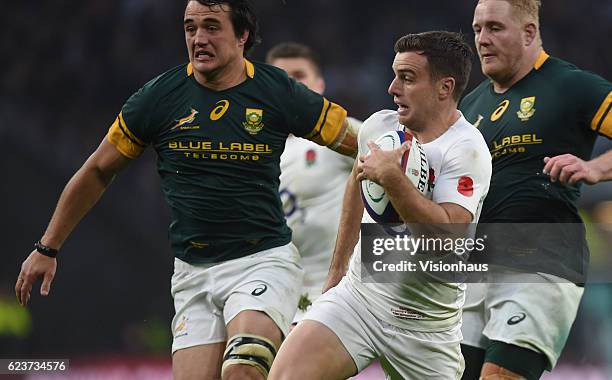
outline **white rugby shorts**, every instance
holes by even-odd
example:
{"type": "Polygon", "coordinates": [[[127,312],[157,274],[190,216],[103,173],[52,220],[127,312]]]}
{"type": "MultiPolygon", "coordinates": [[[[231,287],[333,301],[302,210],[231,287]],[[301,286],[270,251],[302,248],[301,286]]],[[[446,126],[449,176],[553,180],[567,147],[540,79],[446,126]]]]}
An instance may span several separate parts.
{"type": "Polygon", "coordinates": [[[345,276],[338,285],[322,295],[305,315],[304,320],[313,320],[323,324],[336,334],[353,359],[359,372],[368,366],[374,360],[382,357],[405,379],[460,379],[464,369],[464,360],[460,349],[461,335],[460,324],[448,330],[437,332],[418,332],[399,328],[378,319],[368,310],[366,301],[353,290],[348,280],[345,276]]]}
{"type": "Polygon", "coordinates": [[[509,269],[496,272],[495,283],[482,283],[468,284],[464,309],[462,330],[464,337],[464,344],[485,349],[490,340],[499,341],[543,353],[549,361],[548,371],[554,368],[566,342],[573,324],[584,289],[553,275],[538,273],[520,273],[509,269]]]}
{"type": "Polygon", "coordinates": [[[287,245],[266,250],[245,257],[214,264],[192,265],[175,258],[173,275],[171,282],[171,293],[174,299],[175,315],[172,322],[173,343],[171,352],[198,345],[225,342],[227,338],[226,333],[226,325],[239,313],[246,310],[252,310],[264,312],[273,320],[285,336],[297,308],[303,277],[303,272],[296,247],[291,243],[287,245]]]}

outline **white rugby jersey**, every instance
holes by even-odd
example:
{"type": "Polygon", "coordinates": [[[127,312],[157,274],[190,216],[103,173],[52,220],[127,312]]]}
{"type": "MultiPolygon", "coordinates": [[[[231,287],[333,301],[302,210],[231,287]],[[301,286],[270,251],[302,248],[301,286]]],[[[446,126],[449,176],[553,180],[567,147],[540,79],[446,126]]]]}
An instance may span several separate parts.
{"type": "MultiPolygon", "coordinates": [[[[336,239],[346,181],[353,167],[354,159],[343,155],[304,139],[292,136],[287,139],[284,152],[281,157],[280,193],[286,218],[289,226],[293,230],[292,240],[299,250],[305,272],[304,287],[311,301],[321,294],[321,290],[326,279],[336,239]]],[[[360,125],[360,121],[351,118],[352,125],[360,125]]]]}
{"type": "MultiPolygon", "coordinates": [[[[422,145],[426,153],[430,168],[430,181],[433,181],[433,190],[425,196],[437,203],[455,203],[467,209],[473,216],[473,223],[477,223],[483,202],[488,190],[492,171],[491,158],[488,148],[480,132],[461,115],[458,121],[442,135],[433,141],[422,145]]],[[[408,284],[390,283],[363,283],[360,276],[361,260],[361,238],[354,251],[348,273],[349,281],[379,319],[396,326],[418,331],[439,331],[455,325],[460,321],[461,315],[460,311],[465,299],[465,284],[451,283],[412,283],[408,284]]],[[[376,140],[383,133],[394,130],[404,130],[403,126],[399,124],[397,111],[383,110],[374,114],[364,122],[358,137],[359,154],[364,156],[368,151],[367,142],[376,140]]],[[[365,210],[362,223],[375,223],[365,210]]]]}

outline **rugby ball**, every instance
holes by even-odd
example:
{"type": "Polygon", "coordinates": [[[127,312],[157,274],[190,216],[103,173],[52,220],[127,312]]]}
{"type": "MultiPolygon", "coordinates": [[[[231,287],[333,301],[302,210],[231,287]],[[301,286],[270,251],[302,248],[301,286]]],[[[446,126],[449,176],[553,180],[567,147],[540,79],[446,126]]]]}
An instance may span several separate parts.
{"type": "MultiPolygon", "coordinates": [[[[426,194],[428,187],[429,167],[425,152],[422,146],[410,133],[403,131],[389,131],[380,136],[374,143],[382,150],[393,150],[398,148],[406,141],[410,142],[411,148],[401,157],[400,166],[410,181],[422,194],[426,194]]],[[[366,210],[373,220],[379,223],[403,223],[399,215],[393,207],[383,187],[373,181],[365,179],[361,181],[360,188],[363,201],[366,210]]],[[[371,154],[368,150],[367,155],[371,154]]]]}

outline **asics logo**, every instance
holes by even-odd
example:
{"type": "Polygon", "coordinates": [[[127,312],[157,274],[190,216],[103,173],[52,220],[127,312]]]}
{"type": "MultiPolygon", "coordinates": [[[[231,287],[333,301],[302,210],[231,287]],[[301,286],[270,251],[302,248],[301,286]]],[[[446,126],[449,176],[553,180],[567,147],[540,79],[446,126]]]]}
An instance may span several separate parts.
{"type": "Polygon", "coordinates": [[[524,313],[520,313],[508,319],[507,324],[510,325],[514,325],[519,323],[525,319],[526,318],[526,314],[524,313]]]}
{"type": "Polygon", "coordinates": [[[250,293],[255,296],[259,296],[266,292],[267,290],[267,285],[263,284],[262,284],[258,286],[250,293]]]}

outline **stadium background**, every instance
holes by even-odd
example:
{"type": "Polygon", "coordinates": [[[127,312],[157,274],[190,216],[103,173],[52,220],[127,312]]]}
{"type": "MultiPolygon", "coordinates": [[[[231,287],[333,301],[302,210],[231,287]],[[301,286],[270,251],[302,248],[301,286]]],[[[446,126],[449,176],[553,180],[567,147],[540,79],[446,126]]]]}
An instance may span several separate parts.
{"type": "MultiPolygon", "coordinates": [[[[72,0],[5,2],[0,17],[0,153],[2,216],[0,226],[3,256],[0,268],[0,358],[33,357],[68,357],[92,376],[102,373],[108,378],[122,378],[128,363],[140,369],[129,378],[152,378],[168,376],[169,322],[173,313],[169,289],[172,261],[167,240],[168,211],[162,199],[151,150],[122,173],[63,248],[50,298],[41,299],[35,286],[31,307],[24,311],[14,302],[13,287],[20,264],[43,231],[65,183],[100,142],[126,98],[148,80],[187,59],[182,30],[183,1],[115,0],[88,2],[72,0]]],[[[436,29],[461,30],[471,39],[471,23],[474,1],[440,0],[436,1],[290,0],[283,6],[280,0],[259,0],[256,4],[260,18],[263,42],[251,56],[259,61],[274,43],[291,40],[307,43],[319,52],[327,82],[327,96],[345,106],[351,115],[363,119],[376,110],[395,107],[385,91],[392,77],[393,42],[403,34],[436,29]]],[[[571,1],[544,0],[542,31],[546,51],[612,80],[612,51],[606,46],[612,38],[612,0],[571,1]]],[[[612,287],[608,281],[588,286],[579,315],[555,379],[612,379],[612,287]]],[[[585,217],[594,222],[612,223],[612,188],[606,184],[586,189],[581,202],[585,217]]],[[[604,273],[611,268],[612,229],[592,235],[592,261],[594,270],[604,273]]],[[[483,79],[476,61],[470,88],[483,79]]],[[[610,140],[599,140],[597,153],[611,148],[610,140]]]]}

